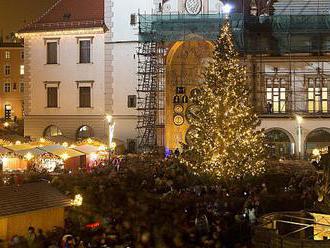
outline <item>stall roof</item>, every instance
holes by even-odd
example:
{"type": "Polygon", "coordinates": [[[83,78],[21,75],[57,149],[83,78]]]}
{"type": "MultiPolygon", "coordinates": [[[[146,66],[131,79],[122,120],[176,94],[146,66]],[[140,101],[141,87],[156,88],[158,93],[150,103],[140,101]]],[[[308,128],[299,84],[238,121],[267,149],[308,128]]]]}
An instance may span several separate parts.
{"type": "Polygon", "coordinates": [[[3,146],[6,148],[10,150],[15,152],[18,151],[26,150],[35,148],[36,147],[30,144],[21,144],[19,145],[13,145],[3,146]]]}
{"type": "Polygon", "coordinates": [[[58,156],[63,156],[61,155],[67,154],[69,158],[78,157],[86,155],[86,154],[69,148],[63,147],[65,146],[57,145],[53,145],[51,146],[41,147],[40,149],[44,150],[48,152],[58,156]]]}
{"type": "Polygon", "coordinates": [[[7,154],[12,152],[12,151],[4,147],[0,146],[0,154],[7,154]]]}
{"type": "Polygon", "coordinates": [[[39,210],[57,207],[65,207],[70,206],[71,200],[49,184],[50,183],[38,182],[36,183],[24,184],[20,186],[8,186],[0,187],[0,217],[8,216],[17,214],[39,210]]]}
{"type": "Polygon", "coordinates": [[[16,154],[23,156],[24,156],[29,153],[33,155],[35,157],[43,155],[47,153],[47,152],[37,147],[31,149],[21,150],[15,151],[15,155],[16,154]]]}
{"type": "Polygon", "coordinates": [[[74,148],[73,149],[86,154],[96,153],[99,152],[99,148],[98,146],[90,145],[80,145],[82,146],[78,146],[74,148]]]}

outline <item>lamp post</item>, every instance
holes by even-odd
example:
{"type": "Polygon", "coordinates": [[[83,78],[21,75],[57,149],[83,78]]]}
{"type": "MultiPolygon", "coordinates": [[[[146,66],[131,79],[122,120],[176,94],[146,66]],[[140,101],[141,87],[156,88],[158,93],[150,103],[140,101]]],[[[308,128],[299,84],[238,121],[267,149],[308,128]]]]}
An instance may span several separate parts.
{"type": "Polygon", "coordinates": [[[108,142],[109,150],[113,149],[113,141],[115,125],[115,122],[113,122],[113,119],[111,115],[107,115],[108,127],[109,128],[108,133],[108,142]]]}
{"type": "Polygon", "coordinates": [[[303,121],[303,117],[302,117],[298,115],[296,116],[297,128],[298,144],[298,158],[301,159],[302,147],[302,129],[301,125],[303,121]]]}

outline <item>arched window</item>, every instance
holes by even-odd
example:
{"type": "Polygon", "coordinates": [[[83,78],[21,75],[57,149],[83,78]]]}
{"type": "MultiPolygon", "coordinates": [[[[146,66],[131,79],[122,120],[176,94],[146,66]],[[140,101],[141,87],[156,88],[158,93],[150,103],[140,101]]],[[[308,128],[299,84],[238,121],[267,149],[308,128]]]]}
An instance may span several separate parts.
{"type": "Polygon", "coordinates": [[[266,133],[266,142],[269,149],[269,155],[272,157],[277,157],[275,158],[284,157],[289,157],[292,152],[292,147],[290,138],[288,134],[282,130],[278,129],[274,129],[267,132],[266,133]]]}
{"type": "Polygon", "coordinates": [[[44,137],[52,137],[59,136],[63,135],[61,130],[56,126],[54,125],[50,125],[52,126],[48,126],[45,130],[44,133],[44,137]]]}
{"type": "Polygon", "coordinates": [[[309,133],[306,138],[306,144],[305,142],[306,150],[306,154],[311,154],[313,150],[317,148],[317,149],[328,148],[326,147],[330,146],[330,130],[329,130],[325,128],[319,128],[321,129],[317,129],[309,133]]]}
{"type": "Polygon", "coordinates": [[[90,127],[86,125],[85,125],[83,126],[82,126],[78,129],[77,134],[77,139],[84,139],[88,138],[93,137],[93,129],[90,127]]]}

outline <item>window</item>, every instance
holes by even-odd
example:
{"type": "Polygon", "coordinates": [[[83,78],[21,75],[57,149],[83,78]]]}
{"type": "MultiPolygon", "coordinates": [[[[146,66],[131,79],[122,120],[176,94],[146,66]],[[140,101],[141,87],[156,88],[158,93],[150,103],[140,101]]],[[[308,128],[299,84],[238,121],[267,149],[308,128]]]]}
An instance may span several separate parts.
{"type": "Polygon", "coordinates": [[[91,87],[79,87],[79,107],[82,108],[90,108],[91,106],[91,87]]]}
{"type": "Polygon", "coordinates": [[[10,59],[11,56],[10,51],[5,51],[5,59],[10,59]]]}
{"type": "Polygon", "coordinates": [[[17,85],[18,84],[14,83],[12,85],[12,90],[15,91],[17,90],[17,85]]]}
{"type": "Polygon", "coordinates": [[[275,78],[268,78],[266,81],[266,103],[267,113],[285,113],[286,111],[286,99],[287,93],[286,86],[287,84],[285,79],[283,78],[273,77],[275,78]]]}
{"type": "Polygon", "coordinates": [[[24,65],[20,65],[20,75],[24,75],[24,65]]]}
{"type": "Polygon", "coordinates": [[[47,87],[47,107],[50,108],[57,108],[58,106],[58,88],[56,87],[47,87]]]}
{"type": "Polygon", "coordinates": [[[91,61],[91,40],[79,40],[79,63],[90,63],[91,61]]]}
{"type": "Polygon", "coordinates": [[[80,127],[77,132],[77,137],[78,141],[80,139],[86,139],[92,137],[93,137],[93,131],[91,127],[85,125],[81,127],[80,127]]]}
{"type": "Polygon", "coordinates": [[[24,61],[24,51],[21,51],[20,56],[22,61],[23,59],[24,61]]]}
{"type": "Polygon", "coordinates": [[[44,137],[52,137],[61,136],[62,134],[61,130],[56,126],[52,125],[48,127],[47,127],[44,132],[44,137]]]}
{"type": "Polygon", "coordinates": [[[137,99],[136,95],[129,95],[128,98],[128,108],[136,108],[136,105],[137,99]]]}
{"type": "Polygon", "coordinates": [[[9,83],[4,83],[4,92],[9,93],[11,90],[11,84],[9,83]]]}
{"type": "Polygon", "coordinates": [[[23,94],[24,90],[24,82],[21,82],[20,85],[20,92],[22,92],[23,94]]]}
{"type": "Polygon", "coordinates": [[[4,74],[6,75],[10,75],[11,71],[11,66],[9,65],[5,65],[4,74]]]}
{"type": "Polygon", "coordinates": [[[57,64],[58,62],[58,57],[57,59],[58,51],[58,42],[56,41],[52,42],[47,42],[47,64],[57,64]]]}
{"type": "Polygon", "coordinates": [[[317,77],[312,77],[307,79],[308,87],[308,112],[311,113],[318,113],[322,112],[323,113],[327,113],[328,111],[328,94],[327,83],[327,79],[324,78],[319,76],[315,76],[317,77]]]}

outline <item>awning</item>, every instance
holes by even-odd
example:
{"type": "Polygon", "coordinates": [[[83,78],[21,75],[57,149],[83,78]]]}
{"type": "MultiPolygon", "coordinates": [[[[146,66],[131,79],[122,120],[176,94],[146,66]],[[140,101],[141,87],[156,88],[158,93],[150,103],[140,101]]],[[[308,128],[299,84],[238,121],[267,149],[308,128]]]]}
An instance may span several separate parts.
{"type": "Polygon", "coordinates": [[[93,153],[96,153],[100,151],[98,146],[88,145],[82,145],[80,146],[74,147],[73,149],[79,152],[81,152],[89,155],[93,153]]]}
{"type": "Polygon", "coordinates": [[[49,153],[51,153],[58,156],[62,158],[68,159],[71,158],[78,157],[86,155],[86,154],[70,148],[67,148],[61,145],[54,145],[50,146],[41,147],[38,149],[41,149],[49,153]]]}

